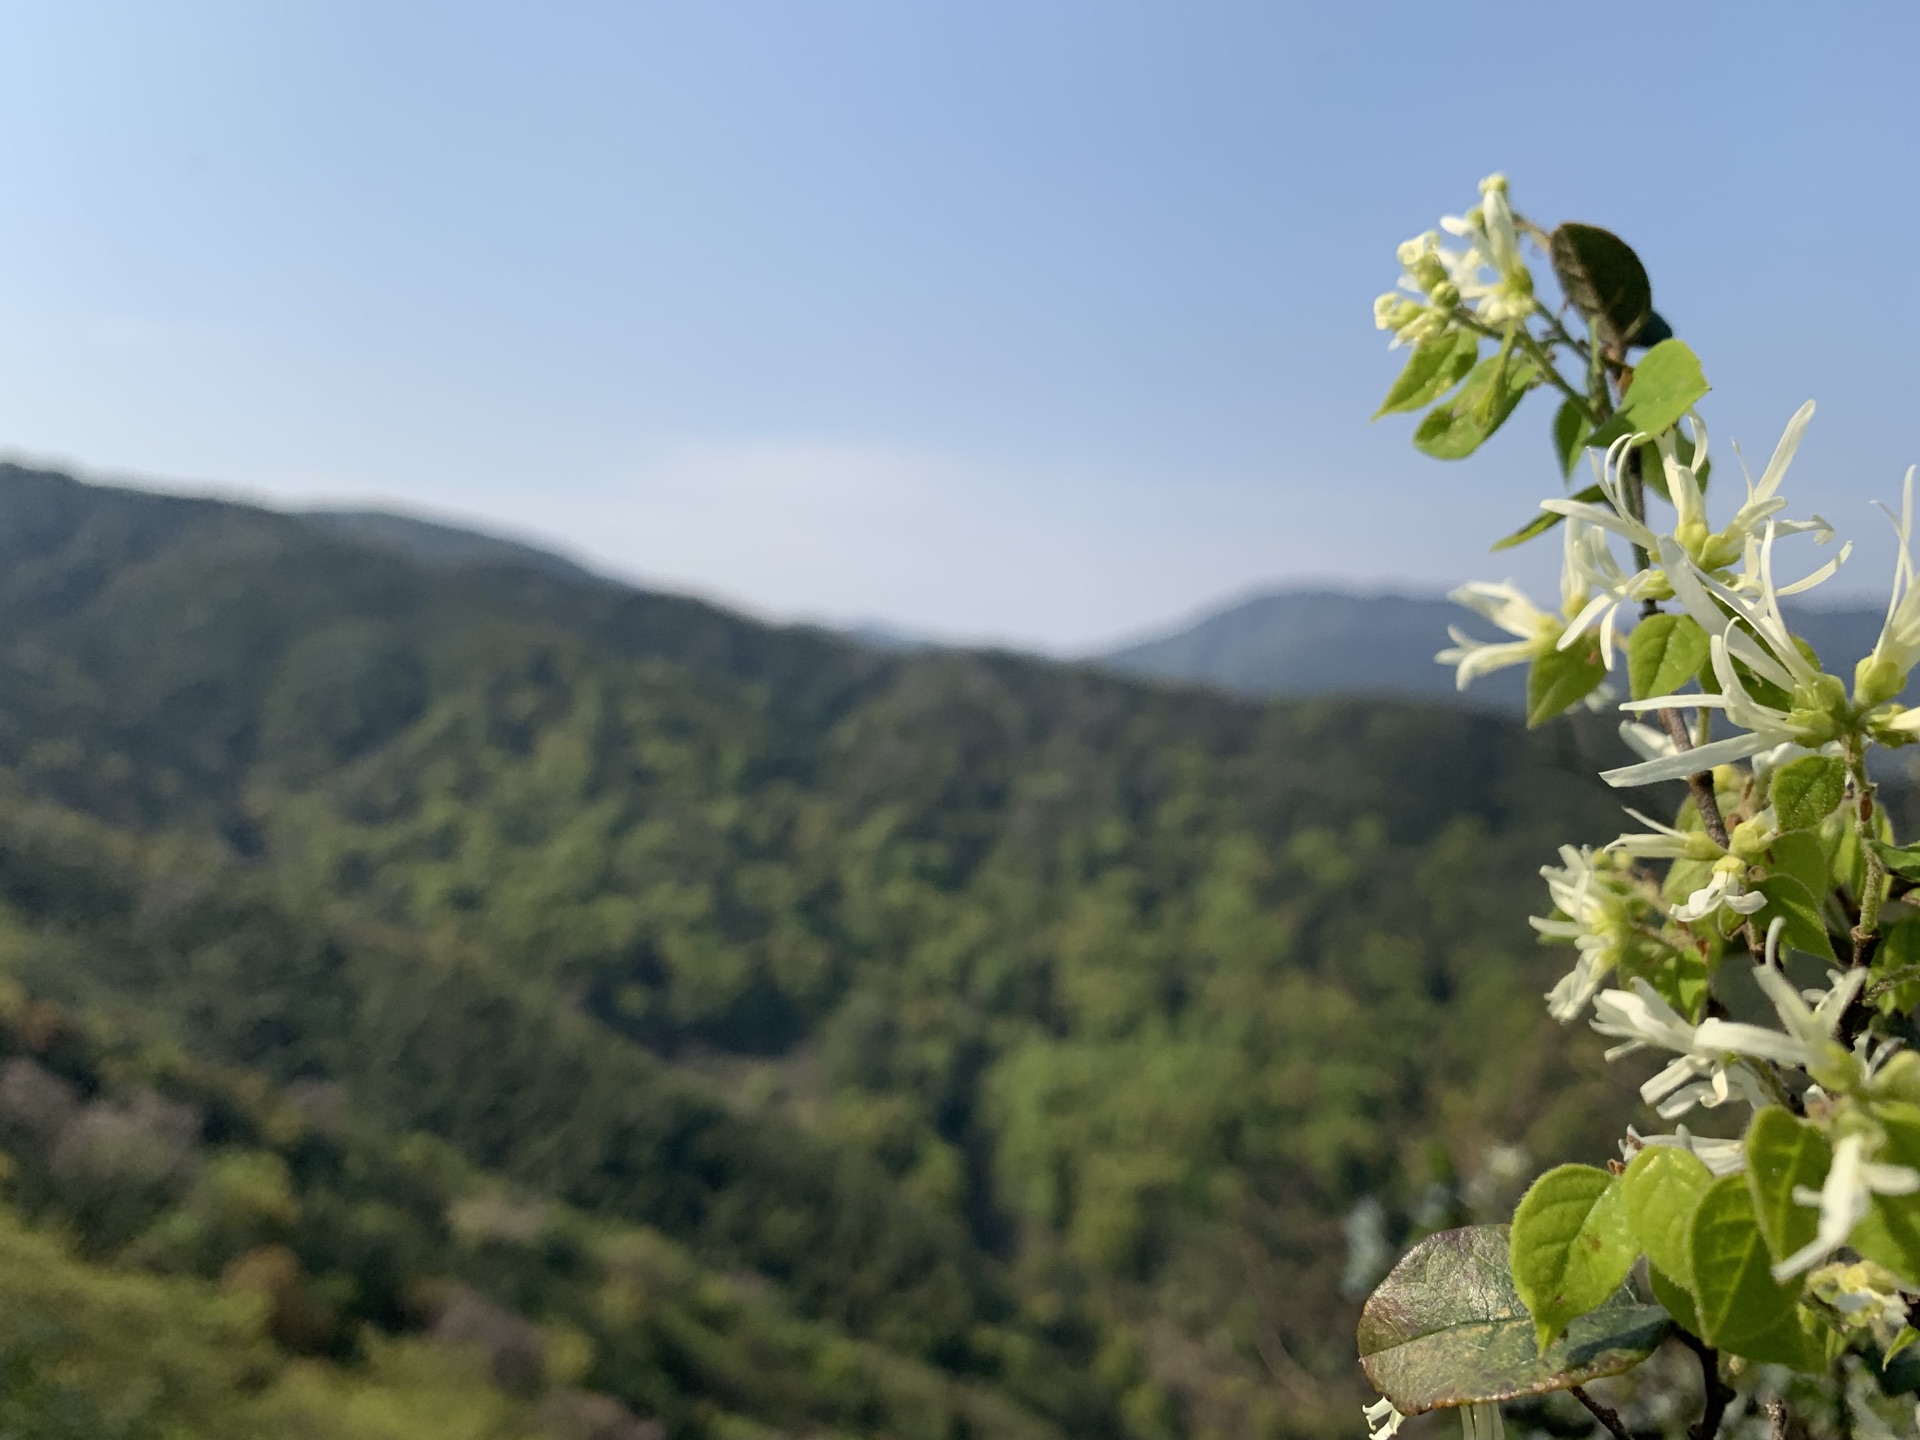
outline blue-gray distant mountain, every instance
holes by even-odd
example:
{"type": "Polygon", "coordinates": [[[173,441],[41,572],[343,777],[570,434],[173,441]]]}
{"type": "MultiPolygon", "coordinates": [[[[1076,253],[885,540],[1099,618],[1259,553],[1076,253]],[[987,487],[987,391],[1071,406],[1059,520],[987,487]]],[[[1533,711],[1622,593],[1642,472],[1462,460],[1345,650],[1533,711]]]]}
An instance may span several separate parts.
{"type": "MultiPolygon", "coordinates": [[[[1327,590],[1284,590],[1242,600],[1170,634],[1122,646],[1100,657],[1103,663],[1123,672],[1167,680],[1207,684],[1238,693],[1265,696],[1368,694],[1441,697],[1457,696],[1452,669],[1436,664],[1434,654],[1447,645],[1449,624],[1489,639],[1505,638],[1476,616],[1440,596],[1346,593],[1327,590]]],[[[1831,664],[1847,675],[1853,660],[1871,650],[1884,616],[1880,608],[1856,605],[1799,609],[1792,617],[1797,628],[1831,664]]],[[[1476,683],[1464,698],[1478,704],[1518,708],[1524,699],[1523,671],[1501,671],[1476,683]]]]}

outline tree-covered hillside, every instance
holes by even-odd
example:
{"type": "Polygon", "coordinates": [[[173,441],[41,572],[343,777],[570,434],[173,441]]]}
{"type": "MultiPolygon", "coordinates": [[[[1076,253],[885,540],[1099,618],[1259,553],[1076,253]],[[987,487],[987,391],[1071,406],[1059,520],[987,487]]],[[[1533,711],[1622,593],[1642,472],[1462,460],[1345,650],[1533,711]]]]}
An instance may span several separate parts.
{"type": "Polygon", "coordinates": [[[1287,1436],[1358,1430],[1352,1296],[1389,1243],[1503,1203],[1510,1152],[1603,1159],[1622,1108],[1590,1037],[1537,1020],[1540,993],[1561,967],[1514,917],[1541,908],[1536,871],[1577,815],[1595,836],[1619,827],[1569,729],[1527,736],[1501,718],[1404,703],[1257,704],[1000,654],[889,654],[528,563],[436,565],[293,516],[103,488],[9,467],[0,484],[0,969],[12,986],[0,1107],[12,1206],[40,1232],[0,1230],[73,1286],[200,1315],[249,1296],[262,1406],[303,1385],[428,1406],[461,1355],[490,1354],[496,1433],[620,1434],[581,1414],[698,1437],[785,1431],[944,1436],[1287,1436]]]}

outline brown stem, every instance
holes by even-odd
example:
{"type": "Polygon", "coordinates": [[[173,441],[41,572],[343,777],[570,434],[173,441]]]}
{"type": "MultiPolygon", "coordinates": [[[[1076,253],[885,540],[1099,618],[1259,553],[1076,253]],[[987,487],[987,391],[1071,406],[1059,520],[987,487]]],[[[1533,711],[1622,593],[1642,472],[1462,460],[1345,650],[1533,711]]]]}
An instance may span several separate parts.
{"type": "Polygon", "coordinates": [[[1696,1354],[1701,1367],[1705,1398],[1702,1417],[1689,1431],[1690,1440],[1712,1440],[1717,1435],[1728,1405],[1736,1393],[1720,1379],[1717,1350],[1689,1332],[1676,1326],[1673,1335],[1696,1354]]]}
{"type": "Polygon", "coordinates": [[[1582,1386],[1576,1385],[1571,1388],[1571,1393],[1596,1419],[1600,1424],[1618,1440],[1631,1440],[1631,1436],[1621,1420],[1618,1412],[1596,1400],[1582,1386]]]}
{"type": "MultiPolygon", "coordinates": [[[[1729,847],[1729,833],[1718,804],[1711,770],[1688,775],[1687,783],[1706,832],[1723,850],[1729,847]]],[[[1694,749],[1693,738],[1688,731],[1681,713],[1676,709],[1663,709],[1657,713],[1678,751],[1694,749]]],[[[1764,953],[1764,945],[1756,925],[1750,918],[1743,927],[1748,947],[1755,964],[1761,963],[1764,953]]]]}
{"type": "MultiPolygon", "coordinates": [[[[1724,850],[1729,845],[1729,835],[1718,804],[1711,771],[1702,771],[1686,778],[1707,834],[1724,850]]],[[[1663,709],[1657,714],[1678,751],[1694,749],[1692,739],[1679,709],[1663,709]]]]}
{"type": "Polygon", "coordinates": [[[1769,1420],[1770,1440],[1786,1440],[1788,1432],[1788,1413],[1783,1400],[1777,1396],[1765,1402],[1764,1408],[1769,1420]]]}

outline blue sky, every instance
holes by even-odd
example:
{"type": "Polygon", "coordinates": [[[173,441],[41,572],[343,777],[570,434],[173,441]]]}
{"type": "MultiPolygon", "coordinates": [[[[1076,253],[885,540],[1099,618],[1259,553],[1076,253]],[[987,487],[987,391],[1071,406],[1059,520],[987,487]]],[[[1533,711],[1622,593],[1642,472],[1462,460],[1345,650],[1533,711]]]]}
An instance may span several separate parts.
{"type": "Polygon", "coordinates": [[[1475,461],[1444,467],[1412,452],[1405,422],[1365,423],[1396,367],[1368,315],[1400,239],[1471,203],[1478,176],[1503,168],[1529,215],[1608,224],[1641,249],[1661,308],[1706,360],[1713,430],[1763,454],[1802,398],[1822,406],[1795,474],[1800,505],[1867,534],[1844,588],[1882,593],[1891,553],[1867,499],[1892,496],[1920,447],[1913,266],[1920,230],[1920,9],[1908,4],[1393,5],[953,3],[107,4],[0,5],[0,447],[103,475],[301,503],[372,503],[467,519],[547,539],[613,572],[784,617],[857,620],[1074,652],[1272,583],[1432,588],[1509,569],[1541,581],[1554,557],[1489,559],[1484,547],[1555,486],[1540,401],[1475,461]]]}

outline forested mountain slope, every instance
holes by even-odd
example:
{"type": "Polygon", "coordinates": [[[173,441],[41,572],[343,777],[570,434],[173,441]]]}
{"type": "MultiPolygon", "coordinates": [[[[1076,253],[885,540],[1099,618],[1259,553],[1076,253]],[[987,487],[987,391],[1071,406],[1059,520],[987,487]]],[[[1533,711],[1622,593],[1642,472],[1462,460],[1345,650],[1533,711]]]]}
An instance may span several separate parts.
{"type": "Polygon", "coordinates": [[[0,468],[0,963],[26,1027],[6,1051],[59,1123],[8,1142],[20,1211],[66,1227],[88,1285],[155,1271],[273,1299],[259,1341],[311,1384],[371,1386],[477,1306],[497,1335],[539,1335],[543,1362],[496,1381],[503,1425],[574,1425],[551,1407],[606,1402],[675,1434],[1320,1435],[1358,1430],[1343,1220],[1364,1200],[1380,1204],[1389,1240],[1500,1204],[1500,1146],[1602,1159],[1623,1108],[1589,1037],[1541,1019],[1539,996],[1564,962],[1537,947],[1523,919],[1566,824],[1611,834],[1618,811],[1566,728],[1528,737],[1501,718],[1396,702],[1254,703],[1005,655],[874,651],[515,559],[444,566],[294,516],[110,489],[0,468]],[[168,1156],[120,1220],[89,1220],[85,1165],[58,1157],[85,1105],[168,1156]],[[204,1186],[231,1164],[272,1178],[268,1221],[229,1224],[204,1186]],[[281,1120],[233,1118],[209,1085],[281,1120]],[[1518,1029],[1528,1043],[1489,1054],[1480,1037],[1518,1029]]]}

